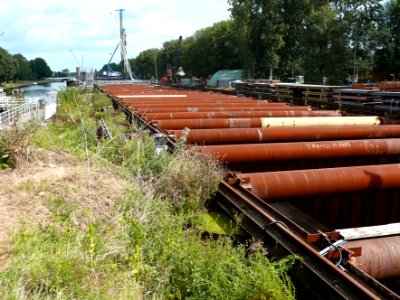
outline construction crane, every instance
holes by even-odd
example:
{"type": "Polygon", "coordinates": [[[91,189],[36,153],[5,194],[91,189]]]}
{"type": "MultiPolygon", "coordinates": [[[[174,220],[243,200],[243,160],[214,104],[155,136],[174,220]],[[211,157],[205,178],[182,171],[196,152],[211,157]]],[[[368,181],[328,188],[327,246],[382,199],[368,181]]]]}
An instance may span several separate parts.
{"type": "Polygon", "coordinates": [[[115,49],[107,65],[107,70],[106,72],[107,76],[119,76],[123,75],[128,76],[131,80],[133,80],[133,76],[132,72],[127,55],[126,44],[126,35],[125,30],[123,27],[123,13],[124,9],[118,9],[119,14],[120,24],[120,40],[115,49]],[[121,60],[123,63],[123,74],[121,74],[118,72],[114,72],[110,67],[111,60],[112,60],[118,48],[120,48],[121,54],[121,60]]]}
{"type": "Polygon", "coordinates": [[[83,71],[83,57],[82,59],[82,63],[81,65],[79,61],[74,54],[71,49],[69,51],[77,63],[76,72],[76,76],[79,81],[80,77],[81,71],[83,71]]]}
{"type": "Polygon", "coordinates": [[[172,65],[168,63],[167,68],[166,77],[163,77],[161,80],[162,83],[176,83],[180,82],[181,76],[182,78],[185,74],[184,70],[183,70],[182,66],[177,67],[180,63],[180,59],[182,46],[182,36],[179,36],[175,50],[172,60],[172,65]]]}

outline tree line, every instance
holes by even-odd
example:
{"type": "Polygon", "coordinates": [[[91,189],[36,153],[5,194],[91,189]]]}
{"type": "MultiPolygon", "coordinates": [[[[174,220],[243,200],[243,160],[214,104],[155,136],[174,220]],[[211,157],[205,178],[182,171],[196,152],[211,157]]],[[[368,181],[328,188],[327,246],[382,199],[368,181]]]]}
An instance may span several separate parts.
{"type": "Polygon", "coordinates": [[[375,0],[338,0],[334,1],[318,0],[228,0],[230,5],[231,19],[219,22],[209,27],[200,30],[181,41],[177,39],[164,42],[161,49],[148,49],[142,52],[135,58],[129,60],[137,77],[145,79],[163,76],[169,65],[177,67],[183,66],[188,76],[206,77],[221,69],[243,69],[249,78],[271,78],[284,80],[290,76],[303,75],[307,83],[321,84],[328,82],[332,84],[342,84],[353,80],[366,81],[392,80],[400,78],[400,0],[383,1],[375,0]]]}
{"type": "Polygon", "coordinates": [[[27,80],[36,80],[52,76],[52,72],[44,59],[40,58],[36,58],[32,60],[28,61],[22,54],[18,54],[12,55],[6,50],[0,47],[0,82],[16,81],[27,80]]]}

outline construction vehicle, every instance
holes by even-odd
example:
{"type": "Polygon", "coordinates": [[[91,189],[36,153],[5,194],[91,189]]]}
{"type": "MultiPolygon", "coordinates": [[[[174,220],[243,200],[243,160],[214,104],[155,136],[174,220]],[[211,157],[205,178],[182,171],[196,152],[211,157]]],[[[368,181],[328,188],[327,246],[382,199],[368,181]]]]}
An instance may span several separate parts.
{"type": "Polygon", "coordinates": [[[170,64],[167,65],[167,69],[166,74],[167,75],[162,78],[161,78],[160,82],[164,84],[178,84],[181,80],[181,79],[185,74],[185,73],[182,66],[176,67],[179,65],[180,61],[181,52],[182,44],[182,36],[179,36],[179,37],[175,51],[174,55],[172,59],[172,65],[170,64]]]}
{"type": "Polygon", "coordinates": [[[126,44],[127,44],[126,39],[126,33],[123,27],[123,18],[122,14],[125,9],[118,9],[119,14],[120,22],[120,40],[117,45],[110,59],[106,65],[106,67],[102,74],[104,79],[129,79],[133,81],[134,77],[131,69],[127,55],[126,44]],[[120,48],[121,56],[121,60],[123,63],[123,72],[113,70],[110,65],[113,58],[118,48],[120,48]]]}

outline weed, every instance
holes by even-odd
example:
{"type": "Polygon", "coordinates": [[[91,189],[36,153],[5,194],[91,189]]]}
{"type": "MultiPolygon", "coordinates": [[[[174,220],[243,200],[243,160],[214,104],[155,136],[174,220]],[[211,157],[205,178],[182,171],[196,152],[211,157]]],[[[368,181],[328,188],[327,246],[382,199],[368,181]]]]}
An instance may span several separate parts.
{"type": "Polygon", "coordinates": [[[217,162],[212,160],[205,160],[201,158],[194,152],[188,150],[184,151],[175,152],[175,155],[164,168],[159,179],[155,184],[158,194],[162,197],[170,201],[178,210],[197,211],[203,208],[207,200],[216,192],[219,182],[222,177],[222,172],[217,162]]]}
{"type": "Polygon", "coordinates": [[[37,124],[30,122],[21,126],[14,124],[11,129],[0,131],[0,169],[10,168],[14,168],[26,160],[28,153],[28,146],[32,137],[37,129],[37,124]]]}
{"type": "MultiPolygon", "coordinates": [[[[104,218],[91,219],[85,227],[76,226],[76,207],[69,203],[67,195],[52,195],[49,200],[53,223],[35,228],[26,227],[15,233],[11,249],[11,266],[0,274],[0,298],[12,299],[138,299],[143,297],[177,299],[294,299],[294,288],[286,274],[287,270],[293,263],[293,258],[273,263],[257,252],[246,257],[244,246],[234,246],[229,238],[223,237],[217,240],[200,238],[200,232],[195,221],[190,229],[185,227],[195,214],[204,209],[204,204],[216,190],[221,174],[219,166],[214,161],[206,161],[189,151],[164,152],[156,156],[155,145],[150,135],[138,132],[134,127],[124,127],[120,125],[123,116],[104,110],[100,113],[110,125],[114,138],[110,140],[96,140],[96,117],[99,109],[108,105],[103,95],[95,93],[91,96],[80,94],[76,89],[68,89],[61,93],[57,119],[45,129],[41,129],[34,139],[35,144],[42,147],[68,151],[85,160],[89,170],[93,164],[103,168],[114,168],[132,183],[104,218]],[[129,141],[125,140],[125,132],[136,138],[129,141]]],[[[88,182],[92,172],[88,172],[88,182]]]]}

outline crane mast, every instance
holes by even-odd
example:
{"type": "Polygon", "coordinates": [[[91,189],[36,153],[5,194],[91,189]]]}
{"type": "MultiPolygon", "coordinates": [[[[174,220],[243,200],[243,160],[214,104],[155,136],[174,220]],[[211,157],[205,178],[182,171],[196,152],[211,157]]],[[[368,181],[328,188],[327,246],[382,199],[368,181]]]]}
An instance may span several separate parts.
{"type": "Polygon", "coordinates": [[[120,24],[120,40],[119,44],[121,53],[121,60],[123,63],[123,72],[124,74],[129,76],[130,79],[133,80],[132,70],[131,69],[127,55],[126,44],[126,35],[125,30],[123,27],[123,11],[125,11],[125,9],[118,9],[119,14],[120,24]]]}

